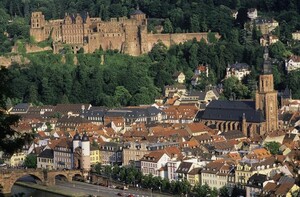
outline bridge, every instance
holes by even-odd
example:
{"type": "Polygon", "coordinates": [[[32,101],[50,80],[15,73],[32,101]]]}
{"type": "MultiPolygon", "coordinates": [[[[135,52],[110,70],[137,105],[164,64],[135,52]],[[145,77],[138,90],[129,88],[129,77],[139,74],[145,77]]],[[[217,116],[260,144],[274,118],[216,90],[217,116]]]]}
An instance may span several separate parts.
{"type": "Polygon", "coordinates": [[[8,194],[11,193],[12,186],[14,185],[17,180],[23,177],[28,175],[32,177],[38,182],[44,185],[49,186],[55,185],[55,180],[57,177],[61,177],[69,182],[75,177],[79,177],[79,176],[84,179],[86,174],[87,173],[80,170],[51,170],[51,171],[40,169],[10,169],[8,170],[4,170],[0,171],[0,193],[4,194],[8,194]]]}

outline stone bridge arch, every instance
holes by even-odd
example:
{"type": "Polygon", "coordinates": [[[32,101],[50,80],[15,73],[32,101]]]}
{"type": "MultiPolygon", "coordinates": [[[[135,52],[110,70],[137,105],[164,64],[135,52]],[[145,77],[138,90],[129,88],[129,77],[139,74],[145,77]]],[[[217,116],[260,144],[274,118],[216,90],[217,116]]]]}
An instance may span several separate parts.
{"type": "Polygon", "coordinates": [[[35,180],[39,180],[42,183],[44,183],[45,179],[44,180],[44,175],[43,171],[39,170],[25,170],[17,171],[19,170],[15,170],[8,173],[2,173],[2,177],[0,179],[1,182],[0,183],[2,187],[2,192],[0,193],[11,193],[12,186],[17,182],[17,180],[25,176],[30,176],[34,178],[35,180]]]}
{"type": "Polygon", "coordinates": [[[74,176],[81,176],[85,181],[87,173],[89,172],[84,172],[79,170],[75,170],[51,171],[47,171],[40,169],[22,169],[18,170],[13,169],[15,170],[10,170],[0,171],[0,193],[6,194],[11,192],[12,187],[18,179],[28,175],[33,177],[37,180],[41,181],[44,185],[55,185],[55,177],[58,176],[62,176],[66,178],[66,180],[70,182],[74,176]]]}
{"type": "Polygon", "coordinates": [[[84,180],[84,177],[82,173],[72,173],[72,181],[79,179],[84,180]]]}
{"type": "Polygon", "coordinates": [[[62,171],[48,171],[47,176],[47,178],[45,182],[46,185],[55,185],[55,180],[57,176],[61,176],[65,177],[68,182],[71,182],[73,178],[75,175],[79,175],[83,177],[84,177],[81,171],[77,170],[66,170],[62,171]]]}

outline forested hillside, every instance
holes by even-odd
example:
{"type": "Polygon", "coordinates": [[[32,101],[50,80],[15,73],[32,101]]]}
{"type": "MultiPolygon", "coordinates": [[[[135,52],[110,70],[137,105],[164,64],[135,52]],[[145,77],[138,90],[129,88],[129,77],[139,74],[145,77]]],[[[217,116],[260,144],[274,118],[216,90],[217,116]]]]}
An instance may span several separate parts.
{"type": "Polygon", "coordinates": [[[295,98],[300,98],[300,71],[293,71],[287,75],[284,70],[284,59],[291,54],[300,55],[300,44],[292,40],[292,32],[300,29],[300,2],[295,0],[192,0],[147,0],[141,1],[133,0],[3,0],[0,3],[0,53],[6,55],[11,51],[11,47],[18,41],[22,43],[33,42],[29,35],[29,28],[30,12],[38,10],[42,11],[47,19],[62,18],[66,12],[71,13],[86,11],[92,16],[96,16],[106,20],[111,17],[126,16],[138,6],[150,18],[148,27],[149,31],[155,31],[154,26],[160,24],[164,26],[164,32],[188,32],[215,31],[221,34],[222,38],[218,41],[210,39],[209,43],[192,41],[168,49],[159,43],[148,55],[140,57],[132,57],[111,51],[106,52],[100,51],[94,54],[77,54],[78,64],[73,63],[74,54],[58,55],[47,53],[26,54],[24,50],[21,54],[32,61],[27,67],[15,65],[9,69],[9,79],[8,83],[15,95],[10,99],[14,102],[32,102],[38,104],[52,104],[68,102],[76,103],[81,102],[107,106],[134,105],[150,103],[161,94],[163,87],[173,83],[172,75],[177,71],[183,71],[188,79],[186,84],[188,88],[195,68],[200,64],[208,64],[210,69],[209,78],[203,77],[196,89],[202,89],[209,84],[224,83],[224,97],[228,98],[233,90],[238,98],[251,98],[255,89],[258,74],[260,71],[263,60],[263,49],[259,43],[261,32],[254,29],[250,30],[243,29],[243,24],[249,20],[245,15],[247,8],[257,7],[260,16],[272,17],[279,22],[279,27],[273,33],[279,37],[280,41],[270,47],[270,54],[274,61],[273,69],[276,89],[282,89],[289,85],[295,98]],[[224,80],[226,66],[236,62],[244,62],[252,66],[252,74],[240,82],[233,79],[224,80]],[[232,17],[231,13],[234,9],[240,11],[237,20],[232,17]],[[104,64],[100,65],[102,53],[105,58],[104,64]],[[62,61],[65,57],[66,61],[62,61]]]}

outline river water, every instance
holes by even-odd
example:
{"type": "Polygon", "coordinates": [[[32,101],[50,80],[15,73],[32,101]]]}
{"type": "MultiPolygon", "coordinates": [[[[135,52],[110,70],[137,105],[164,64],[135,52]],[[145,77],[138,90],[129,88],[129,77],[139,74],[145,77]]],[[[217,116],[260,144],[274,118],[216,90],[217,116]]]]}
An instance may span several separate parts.
{"type": "Polygon", "coordinates": [[[55,194],[40,190],[35,189],[22,186],[18,185],[14,185],[12,188],[12,193],[8,196],[14,196],[31,197],[64,197],[61,195],[55,194]]]}
{"type": "MultiPolygon", "coordinates": [[[[7,194],[7,195],[0,194],[0,197],[12,197],[10,196],[17,197],[63,197],[63,195],[61,195],[50,193],[45,191],[32,188],[30,188],[19,185],[14,184],[11,190],[11,194],[7,194]]],[[[34,178],[33,178],[30,176],[25,176],[19,179],[18,180],[18,181],[27,182],[35,182],[34,178]]]]}

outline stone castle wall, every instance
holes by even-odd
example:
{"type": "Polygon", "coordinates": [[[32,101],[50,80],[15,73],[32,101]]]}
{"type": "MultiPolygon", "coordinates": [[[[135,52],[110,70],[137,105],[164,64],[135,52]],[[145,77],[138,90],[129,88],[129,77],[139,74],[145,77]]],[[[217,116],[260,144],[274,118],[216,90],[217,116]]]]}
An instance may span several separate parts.
{"type": "Polygon", "coordinates": [[[83,48],[85,53],[93,53],[96,49],[111,50],[117,50],[124,53],[136,56],[150,51],[156,42],[157,43],[160,39],[168,48],[173,44],[178,44],[196,38],[199,42],[202,38],[207,41],[207,33],[191,33],[169,34],[153,34],[147,32],[147,20],[145,14],[138,10],[138,11],[131,15],[129,19],[125,17],[118,18],[113,18],[108,21],[103,21],[99,18],[90,18],[87,13],[85,16],[79,15],[66,15],[64,19],[52,20],[46,21],[43,14],[40,12],[32,12],[30,34],[39,42],[47,39],[51,36],[54,42],[53,45],[53,49],[54,53],[58,53],[66,44],[71,46],[75,54],[81,48],[83,48]]]}

